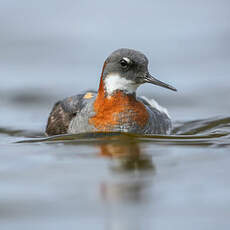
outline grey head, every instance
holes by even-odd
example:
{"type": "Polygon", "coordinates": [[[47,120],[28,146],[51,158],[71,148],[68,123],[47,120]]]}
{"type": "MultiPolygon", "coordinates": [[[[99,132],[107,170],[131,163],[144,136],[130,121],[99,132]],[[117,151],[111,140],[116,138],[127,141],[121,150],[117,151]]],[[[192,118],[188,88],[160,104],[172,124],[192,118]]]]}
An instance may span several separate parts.
{"type": "Polygon", "coordinates": [[[138,51],[131,49],[123,48],[115,51],[106,59],[103,72],[102,78],[104,82],[105,88],[108,94],[112,94],[115,90],[122,90],[128,93],[135,93],[137,87],[144,83],[149,83],[164,87],[174,91],[176,91],[175,88],[167,84],[156,79],[155,77],[151,76],[148,70],[148,60],[146,56],[142,53],[138,51]]]}

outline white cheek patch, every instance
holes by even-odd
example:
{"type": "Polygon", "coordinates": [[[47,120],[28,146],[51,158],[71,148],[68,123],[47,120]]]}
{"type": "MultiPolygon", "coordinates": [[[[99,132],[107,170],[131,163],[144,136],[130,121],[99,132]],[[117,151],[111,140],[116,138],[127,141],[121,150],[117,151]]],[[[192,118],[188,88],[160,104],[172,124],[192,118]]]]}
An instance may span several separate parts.
{"type": "Polygon", "coordinates": [[[105,79],[105,87],[106,91],[110,96],[114,91],[119,90],[121,90],[126,91],[126,92],[131,94],[135,92],[139,85],[140,84],[137,84],[133,81],[132,80],[128,80],[122,77],[118,74],[114,73],[107,75],[105,79]]]}

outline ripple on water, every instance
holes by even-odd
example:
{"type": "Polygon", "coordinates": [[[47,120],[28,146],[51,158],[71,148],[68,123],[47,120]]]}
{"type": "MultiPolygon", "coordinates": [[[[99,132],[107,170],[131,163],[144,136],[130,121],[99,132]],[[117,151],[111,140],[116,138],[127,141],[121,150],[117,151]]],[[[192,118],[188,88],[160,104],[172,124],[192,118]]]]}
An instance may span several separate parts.
{"type": "MultiPolygon", "coordinates": [[[[119,143],[127,142],[128,138],[133,139],[138,142],[151,142],[160,144],[177,145],[181,145],[216,146],[214,147],[223,146],[228,146],[230,143],[229,135],[230,137],[230,120],[229,116],[224,118],[211,118],[207,119],[184,122],[177,122],[173,131],[171,135],[140,135],[129,133],[121,133],[117,132],[105,133],[101,132],[95,133],[69,134],[52,136],[50,137],[43,137],[30,139],[26,139],[18,141],[17,143],[26,143],[41,142],[54,143],[54,142],[74,144],[81,143],[89,144],[95,142],[93,143],[108,142],[121,142],[119,143]]],[[[0,129],[0,132],[4,132],[10,135],[21,135],[30,136],[39,135],[39,133],[27,133],[21,130],[14,130],[0,129]]]]}

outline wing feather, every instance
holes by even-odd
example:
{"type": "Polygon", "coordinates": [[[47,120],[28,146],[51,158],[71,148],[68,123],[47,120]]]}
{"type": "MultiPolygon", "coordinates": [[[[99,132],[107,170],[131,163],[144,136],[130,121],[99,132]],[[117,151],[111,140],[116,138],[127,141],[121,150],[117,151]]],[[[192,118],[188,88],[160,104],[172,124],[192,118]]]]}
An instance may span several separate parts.
{"type": "Polygon", "coordinates": [[[70,122],[74,116],[76,116],[82,109],[85,105],[85,103],[89,97],[90,94],[92,97],[96,95],[96,92],[92,91],[87,91],[86,93],[66,98],[62,101],[58,101],[53,107],[49,116],[46,128],[46,133],[48,136],[52,135],[65,134],[67,133],[70,122]]]}

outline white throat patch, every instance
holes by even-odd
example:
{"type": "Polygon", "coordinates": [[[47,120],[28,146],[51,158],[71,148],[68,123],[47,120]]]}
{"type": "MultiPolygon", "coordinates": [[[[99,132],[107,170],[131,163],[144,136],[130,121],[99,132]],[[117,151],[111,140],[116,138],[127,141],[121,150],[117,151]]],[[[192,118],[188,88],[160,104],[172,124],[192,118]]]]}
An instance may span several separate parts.
{"type": "Polygon", "coordinates": [[[107,75],[105,79],[105,87],[106,91],[110,96],[114,91],[118,90],[122,90],[126,91],[126,92],[131,94],[135,92],[139,85],[140,84],[136,84],[134,81],[123,78],[118,74],[117,73],[114,73],[107,75]]]}

